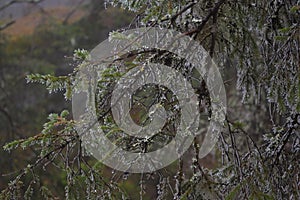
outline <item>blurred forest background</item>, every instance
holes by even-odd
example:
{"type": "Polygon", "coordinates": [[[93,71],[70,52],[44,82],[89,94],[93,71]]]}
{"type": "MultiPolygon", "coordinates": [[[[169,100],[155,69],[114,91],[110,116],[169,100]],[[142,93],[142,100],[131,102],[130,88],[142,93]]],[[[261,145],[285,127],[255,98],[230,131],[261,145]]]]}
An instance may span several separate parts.
{"type": "MultiPolygon", "coordinates": [[[[299,22],[300,10],[299,1],[289,1],[285,3],[276,0],[269,3],[262,1],[202,1],[196,6],[196,1],[157,1],[133,0],[124,1],[110,0],[67,0],[15,1],[0,1],[0,147],[12,141],[6,148],[7,152],[0,148],[0,191],[3,190],[3,197],[17,197],[21,199],[34,193],[32,199],[62,199],[69,197],[73,199],[90,195],[90,199],[161,199],[249,199],[296,199],[300,197],[299,156],[300,149],[299,134],[300,115],[299,44],[299,22]],[[62,93],[49,93],[42,84],[28,83],[26,77],[30,74],[49,74],[49,84],[59,76],[69,76],[80,62],[74,58],[74,51],[80,49],[91,50],[108,37],[111,31],[138,27],[142,25],[174,28],[198,40],[216,61],[223,78],[227,94],[227,109],[226,128],[214,150],[205,158],[197,159],[197,141],[182,158],[165,168],[157,172],[145,174],[131,174],[115,171],[103,165],[90,156],[83,155],[74,155],[75,149],[81,149],[81,144],[75,132],[53,139],[50,132],[68,133],[68,125],[72,126],[72,116],[66,114],[63,110],[71,110],[71,101],[65,98],[62,93]],[[62,151],[58,152],[49,145],[44,147],[43,140],[52,142],[52,139],[60,145],[69,138],[75,139],[62,147],[62,151]],[[53,154],[46,158],[43,153],[45,149],[53,154]],[[36,165],[28,165],[36,162],[37,158],[44,158],[36,165]],[[48,115],[52,113],[62,113],[59,115],[48,115]],[[30,138],[25,140],[13,141],[24,138],[30,138]],[[74,150],[70,154],[68,148],[74,150]]],[[[203,96],[204,108],[208,110],[207,99],[203,96]]],[[[113,78],[115,74],[107,74],[113,78]]]]}

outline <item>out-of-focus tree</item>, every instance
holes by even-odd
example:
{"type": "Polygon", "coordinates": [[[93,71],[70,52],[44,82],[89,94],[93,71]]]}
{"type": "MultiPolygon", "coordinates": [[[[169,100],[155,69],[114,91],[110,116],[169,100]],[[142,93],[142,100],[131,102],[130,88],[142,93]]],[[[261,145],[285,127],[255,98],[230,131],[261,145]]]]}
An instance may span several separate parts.
{"type": "MultiPolygon", "coordinates": [[[[121,7],[136,13],[136,17],[132,25],[135,26],[171,28],[190,36],[201,44],[217,62],[230,90],[228,94],[229,106],[226,118],[226,131],[222,132],[215,154],[217,160],[214,169],[206,169],[202,166],[197,154],[200,139],[196,139],[188,155],[166,169],[148,174],[142,174],[139,182],[140,198],[175,199],[300,199],[299,155],[300,95],[299,59],[300,25],[300,6],[298,1],[237,1],[229,0],[209,1],[205,0],[193,1],[180,0],[176,1],[120,0],[109,0],[105,3],[121,7]],[[156,181],[157,193],[146,193],[147,186],[146,182],[156,181]],[[237,86],[241,100],[234,92],[233,85],[237,86]],[[237,72],[236,76],[231,72],[237,72]]],[[[4,146],[5,150],[11,150],[20,146],[24,148],[33,147],[38,148],[37,160],[23,169],[1,194],[4,198],[22,198],[21,196],[31,196],[34,188],[38,188],[44,197],[55,198],[51,191],[41,184],[42,180],[34,172],[41,167],[55,166],[65,172],[66,178],[64,195],[68,198],[111,199],[129,199],[136,196],[126,193],[131,190],[130,185],[125,184],[130,174],[113,171],[114,175],[109,179],[104,166],[83,153],[81,141],[74,127],[74,122],[65,110],[58,114],[51,114],[44,125],[41,133],[25,139],[13,141],[4,146]]],[[[99,97],[110,96],[111,89],[103,86],[112,86],[126,65],[134,66],[134,59],[157,60],[183,72],[189,65],[170,54],[153,51],[141,56],[135,56],[129,61],[121,57],[112,69],[102,72],[106,78],[99,83],[99,97]],[[169,62],[172,57],[175,61],[169,62]]],[[[64,90],[66,99],[70,98],[74,84],[73,79],[76,72],[76,67],[73,73],[63,76],[33,74],[26,77],[28,81],[46,84],[49,91],[64,90]]],[[[209,95],[205,86],[197,88],[200,100],[206,102],[203,106],[210,112],[209,95]]],[[[75,50],[74,59],[78,64],[89,55],[86,50],[75,50]]],[[[139,146],[139,140],[122,138],[120,144],[131,147],[139,146]]],[[[107,112],[100,120],[110,122],[104,125],[108,130],[115,125],[111,119],[111,113],[107,112]]],[[[102,15],[93,9],[92,14],[87,20],[102,15]]],[[[136,115],[143,116],[148,111],[139,108],[136,115]]],[[[103,7],[92,0],[93,8],[103,7]]],[[[107,108],[98,104],[98,113],[107,108]]],[[[137,120],[147,123],[147,119],[141,117],[137,120]]],[[[93,21],[82,26],[92,26],[93,21]]],[[[92,34],[98,32],[90,29],[92,34]]],[[[118,134],[120,130],[112,129],[118,134]]],[[[151,93],[153,90],[140,94],[151,93]]],[[[140,149],[129,149],[137,151],[140,149]]],[[[136,96],[139,99],[139,92],[136,96]]]]}

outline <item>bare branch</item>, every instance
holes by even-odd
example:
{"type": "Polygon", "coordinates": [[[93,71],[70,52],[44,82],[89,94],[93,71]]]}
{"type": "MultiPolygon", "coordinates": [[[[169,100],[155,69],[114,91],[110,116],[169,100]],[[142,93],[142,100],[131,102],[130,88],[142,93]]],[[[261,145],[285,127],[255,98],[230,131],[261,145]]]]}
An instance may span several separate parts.
{"type": "Polygon", "coordinates": [[[225,0],[220,0],[219,2],[215,4],[215,6],[204,19],[203,19],[201,24],[196,28],[192,30],[185,33],[183,34],[186,35],[192,35],[196,33],[197,34],[193,37],[196,37],[198,33],[202,30],[208,21],[212,16],[217,14],[219,9],[224,2],[225,4],[225,0]]]}
{"type": "Polygon", "coordinates": [[[41,2],[44,0],[12,0],[5,3],[5,4],[0,7],[0,11],[3,10],[16,3],[31,3],[36,4],[41,2]]]}
{"type": "Polygon", "coordinates": [[[1,31],[7,28],[16,22],[14,21],[16,20],[11,20],[13,21],[10,21],[0,26],[0,31],[1,31]]]}
{"type": "Polygon", "coordinates": [[[63,21],[63,24],[66,24],[70,18],[78,9],[85,1],[86,0],[81,0],[67,15],[63,21]]]}

